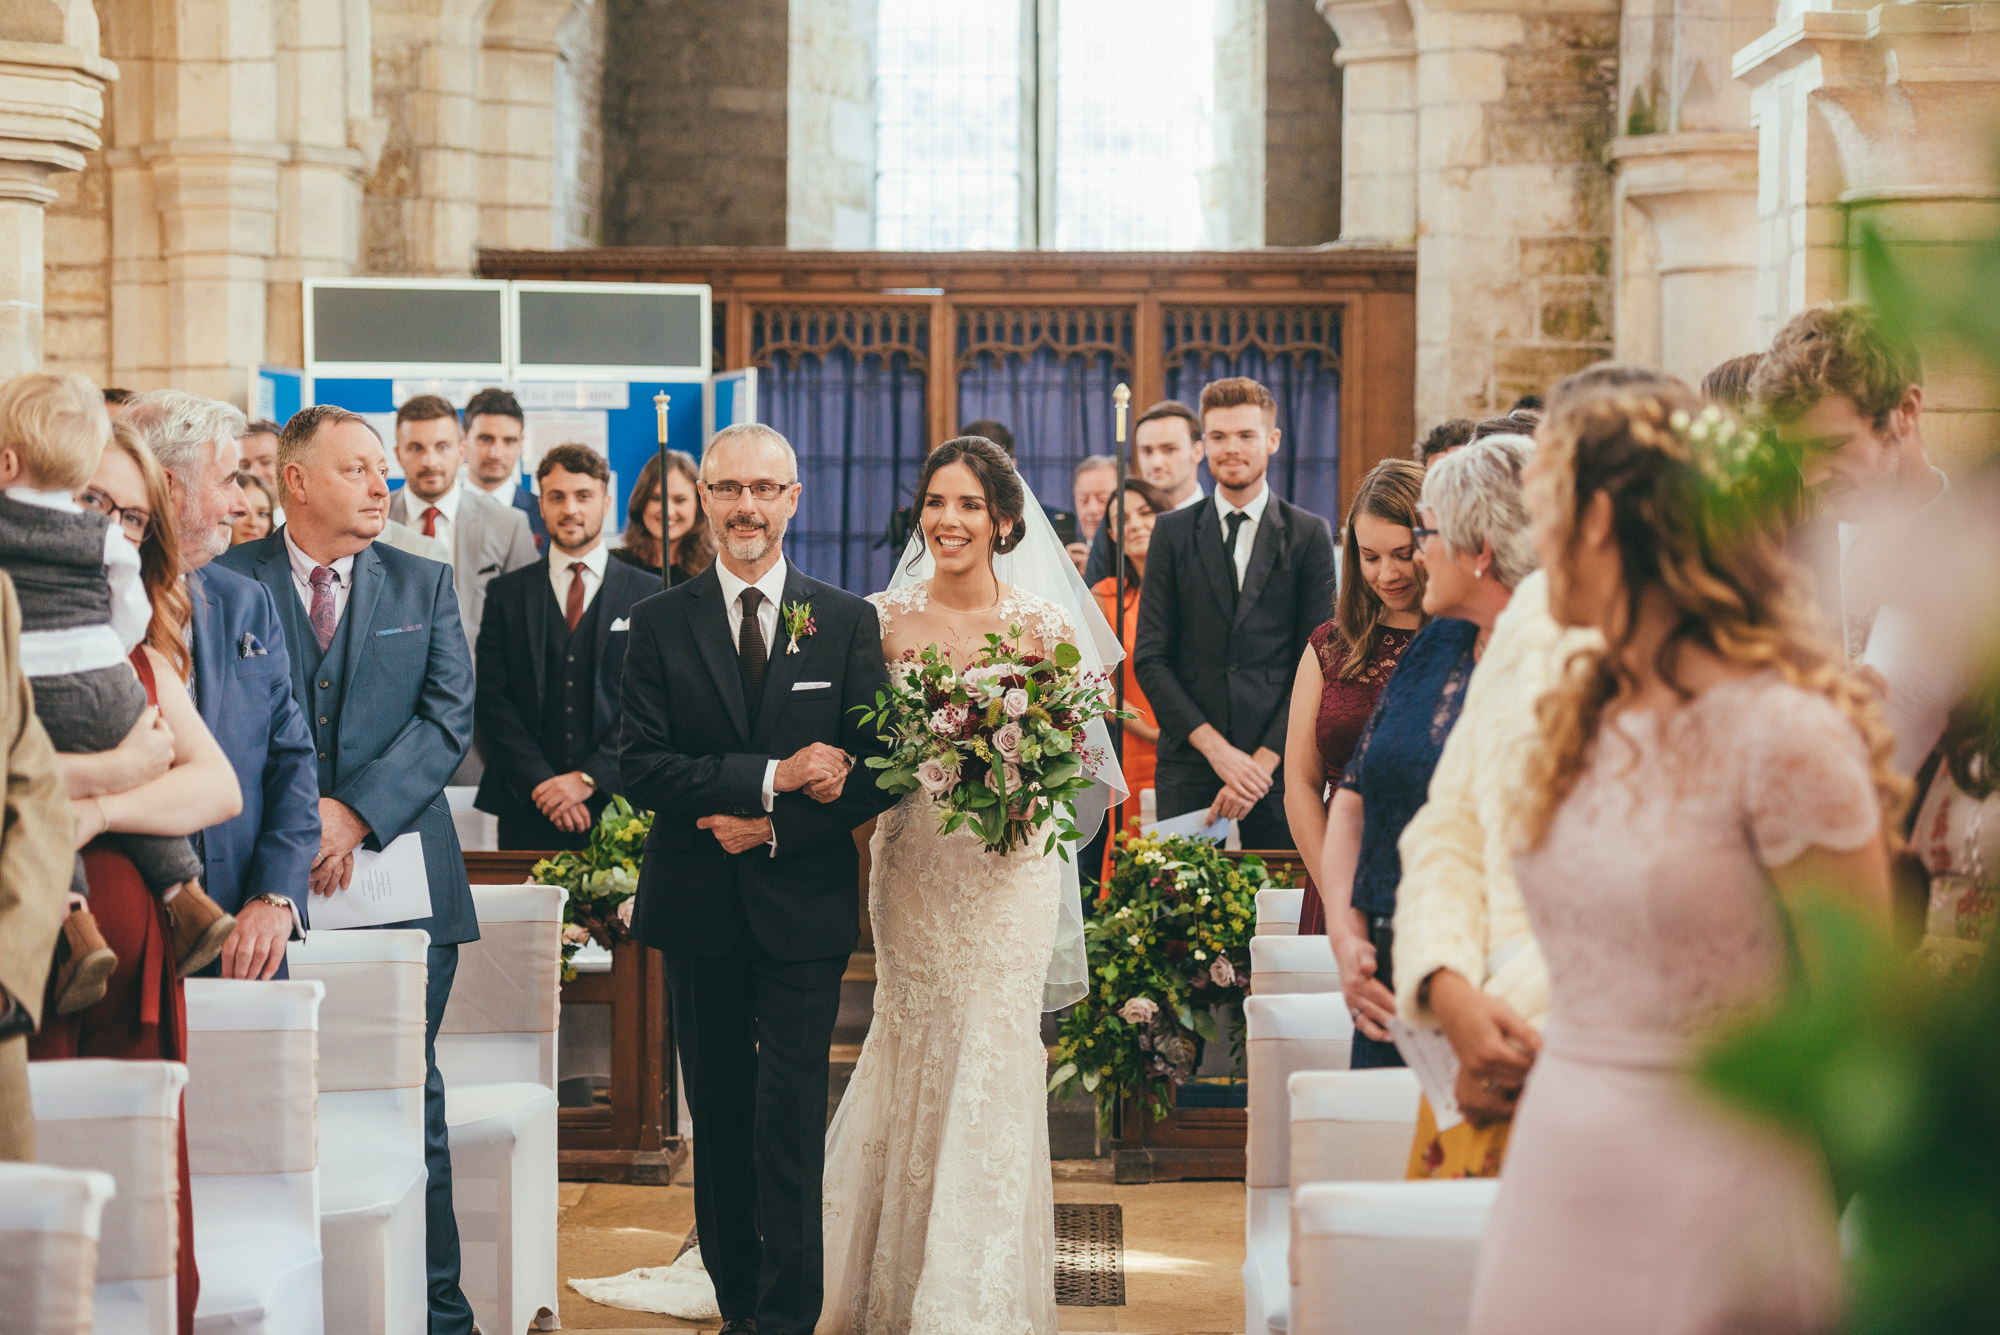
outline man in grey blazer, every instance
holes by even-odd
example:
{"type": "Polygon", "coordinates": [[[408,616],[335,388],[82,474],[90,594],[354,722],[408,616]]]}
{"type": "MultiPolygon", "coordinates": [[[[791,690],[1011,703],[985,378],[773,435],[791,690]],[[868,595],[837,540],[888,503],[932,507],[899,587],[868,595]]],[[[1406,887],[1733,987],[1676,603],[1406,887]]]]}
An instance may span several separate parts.
{"type": "Polygon", "coordinates": [[[457,412],[444,397],[422,394],[403,403],[397,412],[395,452],[407,483],[391,497],[388,519],[445,543],[454,572],[454,584],[469,645],[476,644],[488,584],[499,575],[534,563],[539,557],[527,519],[520,512],[459,481],[464,454],[463,435],[457,412]]]}
{"type": "Polygon", "coordinates": [[[314,896],[343,895],[351,884],[356,849],[376,850],[411,832],[419,834],[430,895],[429,917],[386,925],[430,933],[426,1003],[425,1149],[429,1330],[433,1335],[466,1335],[473,1319],[459,1285],[459,1243],[454,1214],[443,1083],[435,1062],[434,1042],[450,993],[461,943],[479,939],[478,923],[459,843],[443,790],[470,743],[474,697],[471,659],[447,568],[375,542],[385,523],[388,499],[386,455],[372,428],[359,415],[321,404],[295,414],[281,435],[277,461],[288,524],[264,539],[231,548],[214,563],[263,583],[275,603],[290,655],[290,688],[305,717],[316,758],[321,835],[308,880],[314,896]]]}

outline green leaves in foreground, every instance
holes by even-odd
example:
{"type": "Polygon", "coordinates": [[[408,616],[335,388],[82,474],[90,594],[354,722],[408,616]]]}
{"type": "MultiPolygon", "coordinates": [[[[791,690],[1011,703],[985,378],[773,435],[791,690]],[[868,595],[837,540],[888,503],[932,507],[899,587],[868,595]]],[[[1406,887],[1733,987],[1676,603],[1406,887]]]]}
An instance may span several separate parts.
{"type": "Polygon", "coordinates": [[[1706,1057],[1700,1076],[1729,1102],[1822,1145],[1843,1200],[1860,1196],[1861,1250],[1855,1261],[1849,1331],[1856,1335],[1939,1335],[2000,1329],[2000,972],[1991,956],[1970,984],[1930,979],[1851,907],[1820,896],[1797,907],[1793,918],[1813,979],[1799,983],[1780,1008],[1723,1038],[1706,1057]]]}

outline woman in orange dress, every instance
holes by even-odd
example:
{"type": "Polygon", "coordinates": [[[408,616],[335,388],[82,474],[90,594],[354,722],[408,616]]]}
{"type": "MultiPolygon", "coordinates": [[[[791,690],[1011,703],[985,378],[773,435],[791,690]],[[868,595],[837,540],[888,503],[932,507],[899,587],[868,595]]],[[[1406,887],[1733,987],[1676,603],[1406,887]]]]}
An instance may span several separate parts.
{"type": "MultiPolygon", "coordinates": [[[[1114,834],[1139,818],[1141,792],[1154,785],[1158,728],[1152,710],[1132,670],[1141,586],[1151,534],[1158,515],[1172,508],[1163,492],[1141,478],[1129,477],[1125,480],[1123,532],[1110,534],[1114,551],[1123,555],[1126,576],[1123,607],[1119,609],[1116,576],[1101,579],[1092,589],[1108,622],[1116,626],[1126,656],[1120,667],[1124,706],[1139,717],[1123,722],[1120,761],[1131,796],[1111,812],[1110,830],[1114,834]]],[[[1109,879],[1113,859],[1111,840],[1106,840],[1102,877],[1109,879]]],[[[1105,524],[1116,524],[1119,509],[1115,497],[1105,516],[1105,524]]]]}

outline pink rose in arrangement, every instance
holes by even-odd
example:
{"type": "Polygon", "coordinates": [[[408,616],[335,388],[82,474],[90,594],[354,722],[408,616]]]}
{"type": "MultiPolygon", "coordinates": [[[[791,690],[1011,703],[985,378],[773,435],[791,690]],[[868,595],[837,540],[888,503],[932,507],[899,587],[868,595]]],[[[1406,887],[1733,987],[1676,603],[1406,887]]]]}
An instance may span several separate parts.
{"type": "Polygon", "coordinates": [[[1125,1021],[1136,1026],[1149,1024],[1158,1013],[1158,1004],[1148,998],[1136,997],[1126,1001],[1119,1009],[1118,1014],[1125,1021]]]}
{"type": "Polygon", "coordinates": [[[933,711],[929,721],[931,731],[941,739],[955,740],[970,719],[970,713],[964,705],[948,705],[933,711]]]}
{"type": "Polygon", "coordinates": [[[920,785],[927,794],[933,797],[943,794],[953,786],[953,777],[949,769],[938,759],[927,759],[918,766],[916,776],[920,785]]]}
{"type": "Polygon", "coordinates": [[[1235,984],[1237,976],[1232,964],[1226,957],[1218,956],[1210,965],[1209,976],[1217,987],[1227,987],[1235,984]]]}
{"type": "Polygon", "coordinates": [[[1007,690],[1002,701],[1003,712],[1009,719],[1019,719],[1027,713],[1030,703],[1028,695],[1025,689],[1016,688],[1007,690]]]}
{"type": "MultiPolygon", "coordinates": [[[[1024,732],[1018,722],[1011,722],[999,728],[993,735],[992,742],[993,749],[1003,760],[1011,762],[1019,761],[1024,732]]],[[[1014,786],[1010,779],[1009,785],[1010,789],[1014,786]]]]}
{"type": "Polygon", "coordinates": [[[588,942],[590,938],[588,930],[580,925],[572,923],[564,925],[561,932],[562,940],[567,944],[580,945],[588,942]]]}

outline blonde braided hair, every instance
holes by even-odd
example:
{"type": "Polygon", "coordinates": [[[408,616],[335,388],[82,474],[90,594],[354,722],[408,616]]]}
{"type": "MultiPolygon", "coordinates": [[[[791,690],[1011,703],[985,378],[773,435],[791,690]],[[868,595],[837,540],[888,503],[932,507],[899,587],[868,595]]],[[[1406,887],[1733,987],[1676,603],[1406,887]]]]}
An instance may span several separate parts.
{"type": "Polygon", "coordinates": [[[1611,706],[1637,685],[1622,659],[1647,594],[1663,597],[1676,618],[1652,665],[1662,680],[1684,700],[1693,697],[1678,675],[1683,649],[1697,646],[1738,667],[1776,671],[1785,682],[1832,699],[1865,742],[1891,846],[1908,786],[1890,766],[1891,738],[1872,695],[1845,675],[1782,543],[1789,499],[1770,485],[1772,451],[1737,431],[1690,431],[1703,409],[1700,399],[1679,382],[1662,379],[1647,384],[1558,386],[1538,436],[1541,451],[1534,505],[1553,517],[1572,544],[1582,509],[1601,491],[1612,503],[1612,536],[1623,565],[1627,627],[1617,641],[1574,653],[1538,707],[1543,743],[1528,769],[1522,822],[1528,848],[1539,846],[1583,771],[1588,750],[1611,706]]]}

